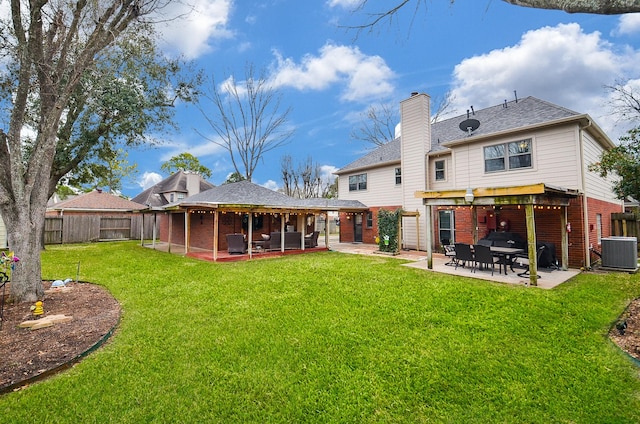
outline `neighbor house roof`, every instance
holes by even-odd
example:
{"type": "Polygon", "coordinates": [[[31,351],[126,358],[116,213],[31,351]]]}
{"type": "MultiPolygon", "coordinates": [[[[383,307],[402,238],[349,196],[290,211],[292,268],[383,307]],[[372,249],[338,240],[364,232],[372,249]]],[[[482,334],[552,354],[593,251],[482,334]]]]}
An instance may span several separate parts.
{"type": "MultiPolygon", "coordinates": [[[[168,199],[162,194],[167,193],[188,193],[187,182],[188,175],[185,171],[180,170],[134,197],[132,200],[139,203],[152,207],[159,207],[164,206],[170,203],[168,199]]],[[[201,192],[216,187],[211,183],[198,176],[199,180],[199,191],[201,192]]]]}
{"type": "MultiPolygon", "coordinates": [[[[530,127],[573,119],[585,118],[586,116],[560,106],[532,97],[527,97],[523,99],[508,102],[469,113],[468,117],[480,121],[480,126],[472,132],[472,136],[459,128],[460,123],[467,119],[467,115],[461,115],[431,124],[431,143],[430,152],[447,151],[449,146],[454,144],[472,142],[479,138],[530,127]]],[[[358,169],[390,164],[401,160],[400,136],[394,140],[385,144],[368,154],[354,161],[337,171],[337,175],[358,169]]],[[[601,136],[606,137],[602,132],[601,136]]]]}
{"type": "Polygon", "coordinates": [[[183,200],[166,206],[167,209],[177,209],[185,207],[205,207],[251,209],[267,209],[308,210],[312,209],[319,210],[367,209],[365,205],[358,201],[343,201],[336,199],[317,198],[313,199],[296,199],[253,183],[248,181],[240,181],[240,182],[224,184],[202,192],[183,200]]]}
{"type": "Polygon", "coordinates": [[[89,192],[54,204],[47,209],[52,210],[98,211],[126,211],[143,210],[145,206],[136,202],[99,190],[89,192]]]}

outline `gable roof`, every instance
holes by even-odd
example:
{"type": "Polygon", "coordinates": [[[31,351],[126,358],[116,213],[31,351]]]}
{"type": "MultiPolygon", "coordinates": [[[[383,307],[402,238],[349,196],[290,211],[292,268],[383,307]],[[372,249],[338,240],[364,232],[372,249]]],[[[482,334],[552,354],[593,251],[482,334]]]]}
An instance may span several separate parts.
{"type": "MultiPolygon", "coordinates": [[[[480,126],[472,133],[474,137],[499,133],[506,131],[510,131],[535,125],[543,124],[583,115],[560,106],[532,97],[527,97],[521,100],[508,102],[476,111],[470,118],[478,119],[480,126]]],[[[467,118],[465,114],[438,122],[432,125],[432,151],[442,149],[441,144],[450,142],[467,140],[470,138],[467,132],[461,130],[459,126],[462,121],[467,118]]]]}
{"type": "Polygon", "coordinates": [[[181,201],[166,206],[168,208],[191,207],[209,207],[226,208],[233,207],[242,209],[255,208],[278,209],[317,209],[328,210],[351,209],[367,209],[365,205],[358,201],[346,201],[335,199],[316,198],[312,199],[296,199],[279,192],[271,190],[248,181],[241,181],[233,183],[224,184],[202,192],[181,201]]]}
{"type": "MultiPolygon", "coordinates": [[[[165,179],[135,196],[132,200],[141,204],[150,206],[151,207],[160,207],[169,204],[169,201],[161,194],[175,192],[188,193],[187,186],[187,176],[188,174],[181,170],[180,170],[165,179]]],[[[210,189],[216,186],[199,176],[199,191],[202,192],[210,189]]]]}
{"type": "Polygon", "coordinates": [[[136,202],[105,192],[96,190],[91,192],[80,195],[57,203],[49,207],[50,210],[65,210],[88,211],[126,211],[143,210],[145,206],[136,202]]]}
{"type": "MultiPolygon", "coordinates": [[[[570,119],[579,119],[587,116],[534,97],[528,97],[515,101],[508,102],[476,111],[468,117],[479,120],[481,126],[473,132],[471,137],[459,128],[460,123],[466,119],[467,115],[461,115],[431,124],[431,145],[430,152],[446,151],[450,145],[475,141],[476,138],[525,128],[537,125],[549,124],[570,119]]],[[[372,167],[378,165],[388,165],[393,162],[400,162],[401,158],[400,136],[340,169],[335,174],[340,174],[362,168],[372,167]]]]}

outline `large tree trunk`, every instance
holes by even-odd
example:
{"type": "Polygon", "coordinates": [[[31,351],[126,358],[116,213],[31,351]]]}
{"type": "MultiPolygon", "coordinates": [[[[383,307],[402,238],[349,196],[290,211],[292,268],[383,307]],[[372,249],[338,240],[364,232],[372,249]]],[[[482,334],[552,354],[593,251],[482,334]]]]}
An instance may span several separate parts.
{"type": "Polygon", "coordinates": [[[11,275],[10,296],[12,301],[20,302],[24,301],[31,302],[42,299],[44,292],[41,275],[40,239],[43,231],[45,208],[39,205],[31,205],[24,199],[15,203],[15,210],[22,209],[19,213],[8,213],[3,215],[7,229],[8,243],[9,247],[19,259],[11,275]]]}

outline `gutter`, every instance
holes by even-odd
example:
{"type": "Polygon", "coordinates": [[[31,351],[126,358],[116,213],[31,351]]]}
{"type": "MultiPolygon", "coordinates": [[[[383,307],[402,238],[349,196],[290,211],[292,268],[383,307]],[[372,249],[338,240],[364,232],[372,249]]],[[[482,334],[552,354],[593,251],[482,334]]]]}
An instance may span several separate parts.
{"type": "Polygon", "coordinates": [[[397,159],[393,159],[395,160],[391,160],[384,162],[380,162],[373,164],[364,165],[356,167],[350,168],[343,168],[331,174],[339,176],[341,175],[350,174],[361,171],[373,169],[386,167],[395,164],[401,164],[401,160],[397,159]]]}

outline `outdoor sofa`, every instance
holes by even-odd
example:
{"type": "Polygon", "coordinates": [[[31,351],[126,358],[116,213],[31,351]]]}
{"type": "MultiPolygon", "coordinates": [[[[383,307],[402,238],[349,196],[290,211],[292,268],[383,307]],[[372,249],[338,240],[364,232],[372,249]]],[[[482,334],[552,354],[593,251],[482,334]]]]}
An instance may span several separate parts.
{"type": "MultiPolygon", "coordinates": [[[[302,234],[299,232],[285,232],[284,247],[286,249],[301,249],[301,240],[302,234]]],[[[269,242],[269,250],[281,250],[281,232],[271,232],[269,242]]]]}

